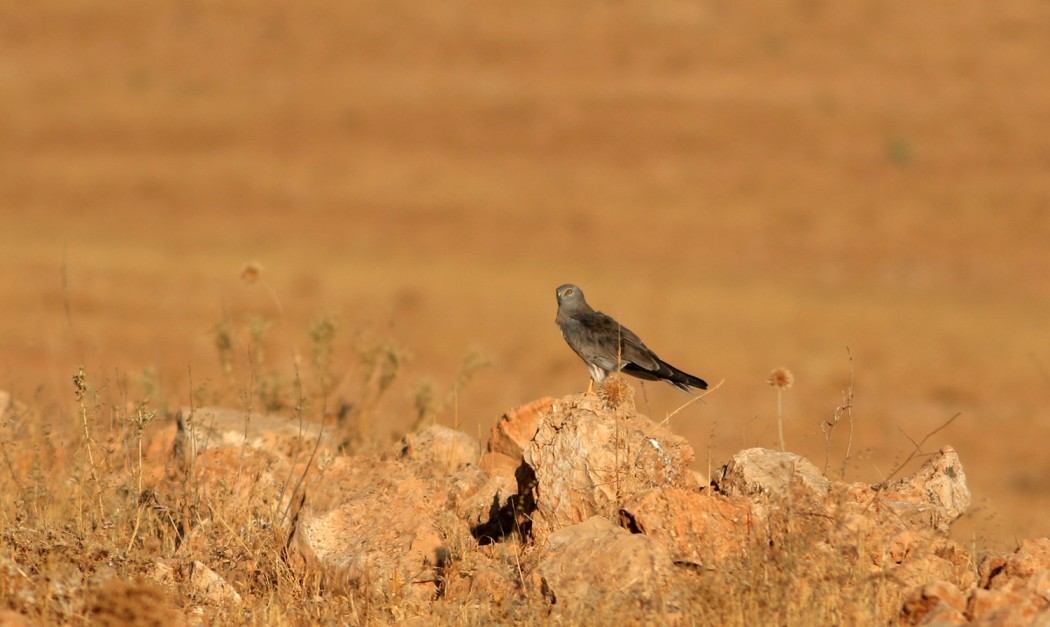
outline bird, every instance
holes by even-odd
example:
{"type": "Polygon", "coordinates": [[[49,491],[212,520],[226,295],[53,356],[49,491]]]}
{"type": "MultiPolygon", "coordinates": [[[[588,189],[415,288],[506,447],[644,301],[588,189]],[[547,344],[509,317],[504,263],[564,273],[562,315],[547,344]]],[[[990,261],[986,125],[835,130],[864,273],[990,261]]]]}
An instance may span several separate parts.
{"type": "Polygon", "coordinates": [[[709,386],[704,380],[681,370],[660,359],[636,334],[609,316],[592,308],[586,301],[582,289],[572,284],[564,284],[556,289],[558,307],[556,321],[567,344],[586,363],[591,375],[591,382],[588,388],[588,394],[595,383],[600,383],[610,374],[618,371],[644,380],[662,380],[689,394],[694,389],[706,390],[709,386]]]}

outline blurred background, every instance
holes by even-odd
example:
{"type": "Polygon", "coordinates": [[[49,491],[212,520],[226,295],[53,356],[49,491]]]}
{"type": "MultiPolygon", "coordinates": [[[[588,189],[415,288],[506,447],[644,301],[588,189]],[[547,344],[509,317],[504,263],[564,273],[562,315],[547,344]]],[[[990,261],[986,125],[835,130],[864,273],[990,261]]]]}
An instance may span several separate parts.
{"type": "Polygon", "coordinates": [[[745,446],[777,447],[777,394],[766,382],[773,368],[787,367],[796,379],[782,397],[788,448],[852,481],[876,482],[891,474],[922,438],[959,414],[922,444],[924,453],[951,444],[960,452],[976,504],[956,533],[990,550],[1050,532],[1050,244],[1050,4],[1038,2],[959,0],[920,3],[696,0],[419,3],[399,0],[139,3],[59,0],[0,6],[0,384],[57,428],[76,419],[71,378],[80,363],[114,402],[150,402],[170,410],[194,402],[254,402],[263,378],[319,386],[328,368],[327,409],[354,402],[378,358],[393,375],[374,425],[391,438],[423,418],[458,427],[482,439],[501,412],[536,398],[583,391],[589,375],[554,326],[556,286],[577,282],[593,306],[620,319],[666,360],[719,386],[701,405],[667,385],[635,383],[638,409],[691,439],[703,473],[745,446]],[[844,420],[828,434],[820,426],[837,415],[844,420]]]}

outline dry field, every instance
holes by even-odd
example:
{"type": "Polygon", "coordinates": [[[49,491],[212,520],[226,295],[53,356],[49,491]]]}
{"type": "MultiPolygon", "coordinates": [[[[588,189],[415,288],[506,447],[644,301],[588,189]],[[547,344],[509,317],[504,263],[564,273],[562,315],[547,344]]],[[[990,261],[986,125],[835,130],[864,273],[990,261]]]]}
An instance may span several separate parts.
{"type": "MultiPolygon", "coordinates": [[[[776,395],[765,382],[772,368],[789,367],[796,380],[783,399],[789,449],[837,469],[845,458],[847,427],[822,433],[853,380],[850,480],[877,482],[926,435],[954,416],[923,448],[956,447],[977,503],[955,534],[980,550],[1011,549],[1016,539],[1050,535],[1050,63],[1050,4],[1032,1],[838,2],[568,2],[138,3],[58,1],[0,6],[0,386],[36,413],[39,431],[76,457],[83,428],[71,378],[82,364],[104,407],[148,406],[159,413],[193,402],[273,407],[291,413],[296,375],[308,390],[310,416],[366,400],[378,442],[409,429],[420,416],[481,435],[503,410],[543,396],[583,390],[588,374],[553,325],[556,285],[577,282],[595,307],[617,316],[668,361],[721,387],[670,418],[671,429],[692,441],[704,472],[741,448],[776,444],[776,395]],[[385,358],[393,381],[380,398],[361,400],[376,384],[362,378],[385,358]]],[[[688,399],[668,385],[637,384],[639,410],[661,421],[688,399]]],[[[8,464],[9,476],[31,471],[8,464]]]]}

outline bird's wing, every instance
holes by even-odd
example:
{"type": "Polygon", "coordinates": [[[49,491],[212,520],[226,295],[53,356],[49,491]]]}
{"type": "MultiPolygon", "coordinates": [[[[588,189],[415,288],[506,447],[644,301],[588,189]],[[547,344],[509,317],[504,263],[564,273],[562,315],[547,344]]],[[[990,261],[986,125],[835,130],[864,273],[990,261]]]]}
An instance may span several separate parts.
{"type": "Polygon", "coordinates": [[[703,380],[678,369],[662,360],[642,342],[638,336],[609,316],[596,311],[574,313],[565,317],[561,325],[563,335],[570,346],[586,363],[591,364],[607,372],[621,370],[625,373],[639,378],[651,380],[663,380],[687,392],[692,388],[707,389],[707,383],[703,380]]]}
{"type": "Polygon", "coordinates": [[[680,370],[659,358],[635,333],[619,324],[613,318],[595,311],[584,324],[594,329],[595,334],[602,338],[602,347],[601,355],[591,361],[608,371],[621,370],[625,373],[643,379],[665,381],[689,393],[691,387],[707,389],[707,383],[702,379],[680,370]]]}
{"type": "Polygon", "coordinates": [[[572,346],[585,359],[608,371],[619,370],[623,363],[632,363],[645,370],[655,370],[659,368],[659,359],[645,345],[636,334],[621,325],[611,317],[600,312],[579,312],[571,317],[578,325],[578,345],[572,346]]]}

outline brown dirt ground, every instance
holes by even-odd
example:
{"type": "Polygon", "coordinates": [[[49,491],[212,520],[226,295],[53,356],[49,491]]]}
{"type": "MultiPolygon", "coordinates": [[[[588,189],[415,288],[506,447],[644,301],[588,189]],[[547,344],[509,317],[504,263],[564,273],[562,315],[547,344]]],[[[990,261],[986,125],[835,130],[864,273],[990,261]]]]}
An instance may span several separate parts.
{"type": "MultiPolygon", "coordinates": [[[[442,2],[139,3],[58,1],[0,6],[0,388],[50,409],[54,421],[73,420],[70,379],[78,362],[114,384],[156,368],[166,404],[188,403],[191,388],[222,379],[210,329],[223,318],[269,317],[266,361],[288,372],[297,356],[308,362],[310,323],[331,312],[341,323],[334,366],[350,384],[355,331],[393,339],[413,353],[384,415],[391,430],[410,424],[413,387],[428,376],[447,388],[471,346],[493,359],[439,418],[480,435],[508,406],[583,389],[587,373],[553,327],[555,286],[576,281],[595,306],[615,315],[671,362],[723,386],[670,419],[672,429],[691,439],[704,470],[743,446],[774,446],[776,399],[764,379],[778,365],[793,369],[797,380],[784,399],[789,447],[823,465],[826,445],[819,424],[832,416],[855,369],[855,432],[848,479],[878,481],[921,437],[958,412],[959,419],[925,443],[930,452],[947,442],[959,450],[980,510],[959,533],[992,550],[1019,538],[1049,534],[1050,488],[1050,280],[1050,4],[960,0],[913,3],[792,1],[442,2]],[[243,286],[237,274],[252,259],[264,267],[260,282],[243,286]]],[[[639,408],[659,420],[687,399],[670,387],[647,384],[638,393],[639,408]]],[[[833,432],[832,467],[842,464],[846,428],[833,432]]]]}

